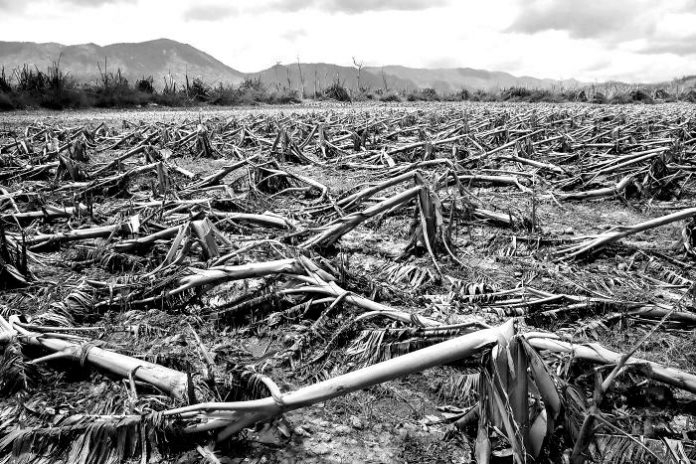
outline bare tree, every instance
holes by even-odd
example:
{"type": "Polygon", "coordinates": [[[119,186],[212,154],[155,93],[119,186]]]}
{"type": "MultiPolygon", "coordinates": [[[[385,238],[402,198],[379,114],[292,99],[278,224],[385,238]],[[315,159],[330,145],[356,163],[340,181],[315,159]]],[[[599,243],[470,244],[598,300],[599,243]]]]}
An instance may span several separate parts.
{"type": "Polygon", "coordinates": [[[281,62],[280,61],[276,61],[274,68],[276,80],[275,78],[275,86],[277,91],[279,92],[282,90],[281,87],[280,79],[279,70],[282,66],[281,62]]]}
{"type": "Polygon", "coordinates": [[[107,58],[108,57],[104,56],[104,67],[103,71],[98,61],[97,66],[99,71],[101,80],[102,80],[102,84],[105,88],[109,86],[109,78],[107,66],[107,58]]]}
{"type": "Polygon", "coordinates": [[[314,72],[314,89],[313,96],[315,100],[317,97],[317,83],[318,77],[317,72],[318,74],[317,68],[315,65],[314,72]]]}
{"type": "Polygon", "coordinates": [[[305,95],[304,86],[304,79],[300,62],[299,53],[297,56],[297,64],[300,82],[300,94],[302,99],[304,99],[305,95]]]}
{"type": "Polygon", "coordinates": [[[361,85],[361,71],[364,66],[364,62],[362,61],[357,61],[357,60],[353,55],[352,59],[355,67],[356,67],[357,71],[357,88],[359,92],[360,92],[364,91],[361,85]]]}
{"type": "Polygon", "coordinates": [[[381,73],[385,93],[388,93],[389,89],[388,88],[387,78],[383,68],[382,66],[381,73]]]}

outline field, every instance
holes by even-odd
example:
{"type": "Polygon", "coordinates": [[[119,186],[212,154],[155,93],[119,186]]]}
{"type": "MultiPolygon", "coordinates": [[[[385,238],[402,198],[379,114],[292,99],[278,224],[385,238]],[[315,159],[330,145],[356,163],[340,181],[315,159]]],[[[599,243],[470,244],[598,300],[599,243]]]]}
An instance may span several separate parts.
{"type": "Polygon", "coordinates": [[[330,105],[211,110],[31,112],[6,114],[0,128],[0,463],[13,462],[257,462],[690,462],[696,459],[696,314],[694,310],[696,239],[696,105],[682,104],[636,105],[464,103],[330,105]]]}

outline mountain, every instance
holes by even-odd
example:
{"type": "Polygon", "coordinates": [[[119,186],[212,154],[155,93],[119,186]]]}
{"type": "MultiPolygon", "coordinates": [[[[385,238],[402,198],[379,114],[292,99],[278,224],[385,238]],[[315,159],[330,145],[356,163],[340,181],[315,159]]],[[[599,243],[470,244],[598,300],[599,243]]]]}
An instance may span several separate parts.
{"type": "MultiPolygon", "coordinates": [[[[299,90],[302,78],[304,82],[305,96],[312,96],[316,87],[317,93],[329,86],[336,80],[348,89],[358,89],[357,68],[324,63],[301,63],[284,65],[278,64],[268,69],[255,73],[251,73],[249,77],[260,80],[268,87],[273,89],[287,87],[299,90]],[[302,77],[300,78],[300,68],[302,77]]],[[[386,83],[388,89],[411,89],[415,88],[414,82],[391,75],[383,75],[379,72],[368,72],[363,68],[360,75],[360,87],[372,89],[384,89],[386,83]]]]}
{"type": "Polygon", "coordinates": [[[125,77],[132,81],[142,77],[153,76],[156,84],[162,84],[165,76],[172,75],[177,82],[183,83],[187,72],[190,79],[199,77],[208,83],[240,83],[244,78],[244,74],[224,64],[213,57],[189,45],[166,39],[161,39],[139,43],[122,43],[103,46],[88,44],[67,46],[55,43],[9,42],[0,42],[0,63],[8,73],[18,67],[28,64],[43,70],[60,58],[60,67],[77,80],[85,83],[100,79],[100,67],[104,71],[106,61],[107,72],[115,72],[119,68],[125,77]]]}
{"type": "MultiPolygon", "coordinates": [[[[100,79],[100,69],[114,72],[118,69],[132,82],[141,77],[153,76],[156,86],[161,87],[165,77],[171,73],[177,83],[183,83],[187,73],[190,79],[198,77],[208,84],[238,84],[248,77],[259,79],[271,89],[288,87],[300,90],[300,68],[304,83],[304,94],[308,96],[329,86],[336,80],[349,89],[358,89],[358,75],[356,67],[322,63],[282,64],[254,73],[243,73],[230,67],[211,56],[189,45],[166,39],[160,39],[141,43],[122,43],[103,46],[88,44],[66,46],[56,43],[0,42],[0,66],[4,65],[7,73],[26,64],[44,70],[60,58],[60,67],[78,81],[91,82],[100,79]]],[[[517,86],[543,89],[580,86],[576,81],[561,81],[523,76],[517,77],[507,73],[464,68],[440,69],[423,69],[400,66],[363,67],[360,74],[360,86],[369,89],[412,90],[418,88],[433,88],[440,93],[456,92],[462,89],[473,90],[493,90],[517,86]]]]}
{"type": "MultiPolygon", "coordinates": [[[[514,87],[523,87],[539,89],[566,88],[579,87],[580,83],[573,80],[561,81],[523,76],[517,77],[505,72],[495,72],[465,68],[439,69],[423,69],[400,66],[386,66],[382,67],[363,67],[360,73],[360,86],[374,90],[385,88],[385,81],[388,89],[399,90],[407,90],[419,88],[433,88],[440,93],[446,94],[463,90],[493,90],[514,87]]],[[[304,83],[305,95],[313,95],[315,83],[318,89],[325,88],[337,79],[346,87],[352,89],[358,89],[357,77],[358,73],[356,68],[323,63],[299,63],[304,83]]],[[[250,77],[257,78],[272,88],[288,87],[299,90],[301,81],[298,64],[277,65],[260,72],[250,74],[250,77]]]]}
{"type": "Polygon", "coordinates": [[[684,87],[696,87],[696,75],[688,75],[690,76],[686,76],[676,79],[672,80],[673,84],[678,85],[684,87]]]}
{"type": "Polygon", "coordinates": [[[381,68],[375,67],[363,68],[367,71],[374,73],[383,71],[387,74],[401,79],[410,81],[416,86],[422,88],[433,88],[439,92],[446,93],[457,91],[462,89],[473,90],[493,90],[512,87],[523,87],[539,89],[548,89],[562,87],[575,87],[580,84],[575,80],[563,81],[548,79],[542,79],[525,76],[518,77],[504,72],[488,71],[469,68],[425,69],[400,66],[385,66],[381,68]]]}

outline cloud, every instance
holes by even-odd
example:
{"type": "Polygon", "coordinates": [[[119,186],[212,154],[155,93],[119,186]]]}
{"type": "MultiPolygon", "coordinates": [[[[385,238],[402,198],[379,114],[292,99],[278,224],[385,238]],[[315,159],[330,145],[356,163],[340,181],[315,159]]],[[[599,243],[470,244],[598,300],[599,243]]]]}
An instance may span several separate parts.
{"type": "Polygon", "coordinates": [[[653,41],[646,46],[638,50],[639,53],[644,54],[668,54],[680,56],[687,56],[696,55],[696,34],[693,35],[676,39],[669,39],[653,41]]]}
{"type": "Polygon", "coordinates": [[[0,0],[0,11],[15,11],[23,9],[25,5],[25,2],[18,2],[14,0],[0,0]]]}
{"type": "MultiPolygon", "coordinates": [[[[105,5],[121,3],[136,3],[137,0],[56,0],[55,3],[60,4],[68,4],[85,7],[99,7],[105,5]]],[[[0,0],[0,11],[24,11],[31,3],[35,4],[46,3],[42,0],[24,0],[20,1],[14,0],[0,0]]]]}
{"type": "Polygon", "coordinates": [[[186,10],[183,14],[184,19],[187,21],[218,21],[234,15],[238,13],[238,10],[234,7],[222,5],[197,5],[186,10]]]}
{"type": "Polygon", "coordinates": [[[418,11],[446,5],[448,0],[384,0],[380,1],[366,0],[278,0],[268,5],[268,8],[281,11],[294,12],[303,10],[312,9],[332,13],[340,13],[357,14],[372,11],[418,11]]]}
{"type": "Polygon", "coordinates": [[[291,41],[291,42],[303,37],[307,36],[307,31],[303,29],[291,29],[281,34],[281,37],[286,40],[291,41]]]}
{"type": "Polygon", "coordinates": [[[61,3],[68,3],[81,6],[86,6],[93,7],[110,4],[123,3],[136,3],[136,0],[57,0],[61,3]]]}
{"type": "Polygon", "coordinates": [[[581,2],[574,0],[536,0],[529,6],[524,7],[519,15],[506,31],[530,34],[553,30],[558,31],[567,31],[571,38],[588,39],[597,38],[615,42],[636,38],[644,37],[651,34],[660,18],[659,13],[654,7],[654,3],[644,0],[586,0],[581,2]]]}
{"type": "Polygon", "coordinates": [[[599,71],[607,69],[612,64],[612,60],[605,58],[597,60],[583,68],[583,71],[588,72],[599,71]]]}

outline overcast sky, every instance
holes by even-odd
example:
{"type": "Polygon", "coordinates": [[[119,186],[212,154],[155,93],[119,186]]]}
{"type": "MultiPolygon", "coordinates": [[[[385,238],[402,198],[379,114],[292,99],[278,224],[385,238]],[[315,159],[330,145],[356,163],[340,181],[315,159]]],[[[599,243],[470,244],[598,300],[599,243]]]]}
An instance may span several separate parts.
{"type": "Polygon", "coordinates": [[[299,56],[302,61],[350,64],[352,55],[370,65],[395,64],[417,67],[467,67],[510,72],[514,74],[563,79],[573,77],[588,82],[612,79],[631,81],[659,81],[696,73],[696,0],[374,0],[238,0],[233,2],[181,0],[0,0],[0,40],[15,41],[58,42],[62,44],[136,42],[165,37],[190,44],[212,55],[232,67],[245,72],[261,70],[279,62],[293,62],[299,56]]]}

